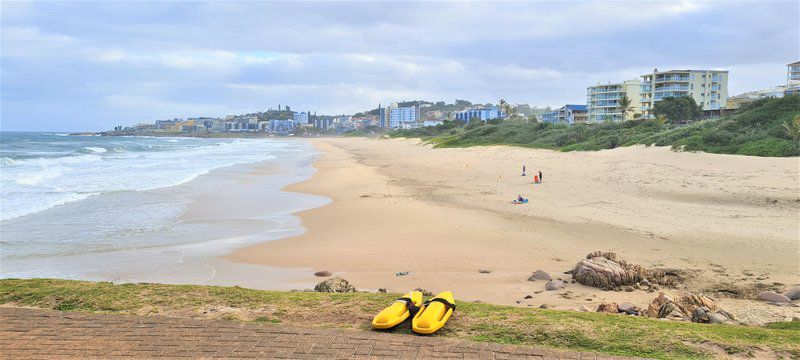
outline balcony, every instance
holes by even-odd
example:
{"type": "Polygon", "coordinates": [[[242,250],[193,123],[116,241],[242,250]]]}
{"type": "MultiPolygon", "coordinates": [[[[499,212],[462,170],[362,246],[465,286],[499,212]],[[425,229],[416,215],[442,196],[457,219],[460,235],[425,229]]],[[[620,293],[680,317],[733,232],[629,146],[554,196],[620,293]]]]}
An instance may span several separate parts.
{"type": "Polygon", "coordinates": [[[713,76],[712,78],[712,82],[719,82],[721,81],[721,77],[719,76],[713,76]]]}
{"type": "Polygon", "coordinates": [[[668,97],[677,97],[688,96],[688,93],[684,92],[665,92],[661,93],[657,93],[654,98],[655,101],[658,101],[668,97]]]}
{"type": "Polygon", "coordinates": [[[688,75],[686,76],[670,76],[656,77],[655,81],[656,83],[663,82],[686,82],[690,81],[690,77],[688,75]]]}
{"type": "Polygon", "coordinates": [[[687,91],[689,90],[689,86],[681,85],[670,85],[672,86],[668,86],[656,87],[655,91],[657,92],[670,91],[687,91]]]}

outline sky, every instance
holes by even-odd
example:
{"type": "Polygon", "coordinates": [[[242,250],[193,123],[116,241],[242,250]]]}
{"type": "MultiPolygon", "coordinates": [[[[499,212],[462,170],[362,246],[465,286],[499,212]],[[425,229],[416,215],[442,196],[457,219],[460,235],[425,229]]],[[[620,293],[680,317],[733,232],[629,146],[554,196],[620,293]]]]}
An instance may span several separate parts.
{"type": "Polygon", "coordinates": [[[391,102],[409,100],[495,102],[502,98],[510,102],[552,107],[586,102],[586,87],[597,83],[633,79],[654,69],[728,69],[730,95],[786,83],[786,64],[800,59],[800,1],[605,1],[455,2],[451,1],[383,2],[258,2],[169,2],[0,1],[0,131],[94,131],[160,119],[249,113],[281,105],[322,114],[351,114],[391,102]]]}

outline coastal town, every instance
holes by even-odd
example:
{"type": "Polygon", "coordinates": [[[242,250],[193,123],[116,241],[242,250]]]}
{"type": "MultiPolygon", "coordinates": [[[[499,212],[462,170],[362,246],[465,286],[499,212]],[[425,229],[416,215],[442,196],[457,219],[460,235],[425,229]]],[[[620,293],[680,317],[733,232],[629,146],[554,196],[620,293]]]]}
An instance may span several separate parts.
{"type": "Polygon", "coordinates": [[[416,101],[396,102],[386,105],[379,104],[375,109],[351,115],[318,115],[316,111],[294,111],[287,105],[247,114],[221,117],[192,117],[184,119],[176,118],[128,126],[118,126],[105,134],[177,133],[196,134],[229,133],[257,133],[271,135],[298,135],[341,134],[358,131],[365,131],[373,134],[393,130],[415,129],[440,125],[447,121],[458,121],[466,123],[476,120],[484,122],[515,117],[535,122],[573,125],[587,123],[617,122],[657,117],[656,104],[665,99],[688,97],[702,110],[702,118],[715,118],[732,112],[759,99],[800,94],[800,60],[787,64],[786,82],[767,89],[755,90],[732,96],[728,92],[729,71],[692,69],[660,71],[656,68],[651,72],[629,80],[598,83],[587,87],[585,103],[566,104],[556,108],[546,107],[540,108],[522,104],[511,105],[502,100],[495,104],[476,104],[458,99],[453,105],[442,102],[416,101]]]}

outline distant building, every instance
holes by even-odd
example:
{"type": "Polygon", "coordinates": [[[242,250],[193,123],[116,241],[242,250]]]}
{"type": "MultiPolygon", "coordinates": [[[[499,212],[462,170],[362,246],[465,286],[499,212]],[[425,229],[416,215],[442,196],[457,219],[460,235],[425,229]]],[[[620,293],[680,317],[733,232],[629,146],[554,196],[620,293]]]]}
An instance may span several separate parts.
{"type": "Polygon", "coordinates": [[[423,125],[421,126],[426,127],[442,125],[443,123],[443,121],[437,120],[427,120],[422,123],[423,125]]]}
{"type": "Polygon", "coordinates": [[[698,105],[707,113],[717,114],[726,107],[728,96],[727,86],[728,82],[728,71],[724,70],[672,70],[660,72],[656,69],[653,73],[642,75],[640,106],[644,117],[653,117],[652,111],[655,103],[669,97],[681,97],[688,96],[693,98],[698,105]]]}
{"type": "Polygon", "coordinates": [[[293,115],[293,121],[297,124],[309,124],[310,112],[294,112],[293,115]]]}
{"type": "Polygon", "coordinates": [[[406,123],[414,123],[419,119],[420,111],[418,106],[401,107],[396,103],[393,104],[384,108],[379,105],[380,126],[385,128],[392,129],[396,129],[401,128],[402,125],[406,123]]]}
{"type": "Polygon", "coordinates": [[[542,113],[539,117],[540,122],[550,123],[554,123],[556,118],[557,112],[553,111],[551,112],[542,113]]]}
{"type": "Polygon", "coordinates": [[[281,134],[287,134],[292,132],[295,128],[295,124],[294,120],[270,119],[269,122],[269,128],[270,132],[281,134]]]}
{"type": "Polygon", "coordinates": [[[800,61],[796,61],[787,65],[787,85],[784,91],[784,95],[800,95],[800,61]]]}
{"type": "Polygon", "coordinates": [[[331,117],[319,116],[320,117],[315,117],[313,121],[315,127],[322,130],[326,130],[331,127],[331,126],[333,122],[333,118],[331,117]]]}
{"type": "Polygon", "coordinates": [[[552,112],[542,114],[541,119],[542,122],[553,123],[570,124],[583,123],[587,122],[587,105],[582,105],[568,104],[552,112]]]}
{"type": "Polygon", "coordinates": [[[779,98],[784,96],[787,86],[781,86],[776,86],[769,89],[748,92],[740,95],[729,97],[726,103],[726,110],[735,110],[740,108],[745,105],[764,98],[773,97],[779,98]]]}
{"type": "Polygon", "coordinates": [[[493,119],[501,119],[505,117],[505,114],[496,106],[492,106],[490,107],[480,107],[472,108],[454,112],[453,115],[455,119],[467,122],[473,119],[484,121],[484,122],[493,119]]]}
{"type": "Polygon", "coordinates": [[[587,88],[587,122],[620,121],[633,119],[636,113],[640,113],[640,95],[641,81],[637,79],[616,83],[602,84],[594,85],[587,88]],[[626,115],[624,119],[619,103],[623,96],[627,96],[631,103],[630,108],[632,109],[626,115]]]}

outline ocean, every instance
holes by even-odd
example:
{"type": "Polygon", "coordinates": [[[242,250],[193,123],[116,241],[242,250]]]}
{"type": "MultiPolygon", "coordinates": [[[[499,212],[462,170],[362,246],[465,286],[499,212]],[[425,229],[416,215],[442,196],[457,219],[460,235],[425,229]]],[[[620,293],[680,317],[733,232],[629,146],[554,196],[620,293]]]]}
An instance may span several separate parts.
{"type": "MultiPolygon", "coordinates": [[[[2,132],[0,140],[0,277],[44,277],[91,280],[164,282],[169,283],[243,283],[241,277],[227,280],[220,273],[221,260],[215,258],[236,247],[302,233],[303,227],[291,213],[326,204],[329,199],[308,195],[281,192],[284,186],[306,179],[314,173],[312,165],[316,152],[308,142],[289,139],[234,139],[74,136],[63,134],[2,132]],[[244,183],[244,178],[257,180],[244,183]]],[[[271,288],[270,284],[256,284],[256,287],[271,288]]]]}

